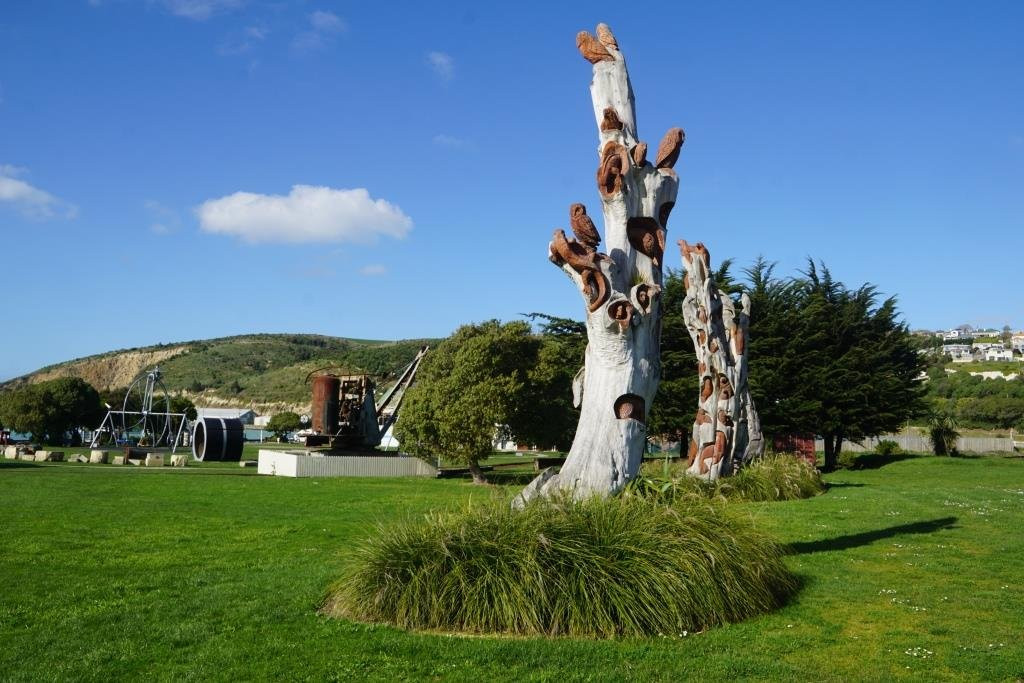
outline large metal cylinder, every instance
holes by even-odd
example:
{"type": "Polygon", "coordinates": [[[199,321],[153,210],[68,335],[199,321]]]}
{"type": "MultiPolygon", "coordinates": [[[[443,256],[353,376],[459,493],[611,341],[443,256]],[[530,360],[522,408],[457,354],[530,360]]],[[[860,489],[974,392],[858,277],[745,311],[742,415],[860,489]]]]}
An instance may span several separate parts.
{"type": "Polygon", "coordinates": [[[237,462],[241,460],[244,438],[244,427],[240,419],[205,417],[198,419],[195,423],[192,434],[192,450],[194,458],[198,461],[230,461],[237,462]]]}
{"type": "Polygon", "coordinates": [[[312,412],[311,419],[313,431],[320,434],[333,435],[338,431],[339,423],[339,399],[340,381],[338,377],[331,375],[320,375],[313,378],[312,389],[312,412]]]}

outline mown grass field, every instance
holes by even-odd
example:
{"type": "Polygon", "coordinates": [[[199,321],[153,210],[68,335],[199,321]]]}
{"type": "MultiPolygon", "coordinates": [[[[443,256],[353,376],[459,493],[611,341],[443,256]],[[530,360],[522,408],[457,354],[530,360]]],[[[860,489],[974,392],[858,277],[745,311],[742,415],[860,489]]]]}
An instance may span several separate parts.
{"type": "Polygon", "coordinates": [[[703,633],[612,641],[422,634],[322,618],[315,611],[351,546],[382,522],[507,493],[505,488],[481,489],[460,480],[289,479],[261,477],[235,466],[164,470],[0,461],[0,680],[212,679],[217,680],[656,680],[754,678],[832,680],[1021,680],[1024,672],[1024,460],[1012,458],[945,459],[923,457],[829,475],[830,491],[811,500],[743,505],[743,509],[792,548],[788,560],[805,584],[790,603],[775,613],[703,633]]]}

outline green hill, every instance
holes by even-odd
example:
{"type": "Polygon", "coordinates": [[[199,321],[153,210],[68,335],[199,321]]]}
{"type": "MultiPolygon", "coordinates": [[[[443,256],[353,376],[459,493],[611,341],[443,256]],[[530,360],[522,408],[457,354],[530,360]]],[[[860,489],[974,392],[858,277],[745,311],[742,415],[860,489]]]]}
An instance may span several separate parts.
{"type": "Polygon", "coordinates": [[[336,372],[367,372],[381,383],[409,363],[423,344],[434,344],[439,340],[427,339],[392,341],[365,340],[303,334],[253,334],[121,350],[51,365],[0,385],[0,390],[64,376],[80,377],[102,391],[124,388],[143,370],[159,363],[168,392],[188,395],[198,405],[274,407],[303,406],[310,402],[310,387],[304,381],[310,372],[327,367],[336,372]]]}

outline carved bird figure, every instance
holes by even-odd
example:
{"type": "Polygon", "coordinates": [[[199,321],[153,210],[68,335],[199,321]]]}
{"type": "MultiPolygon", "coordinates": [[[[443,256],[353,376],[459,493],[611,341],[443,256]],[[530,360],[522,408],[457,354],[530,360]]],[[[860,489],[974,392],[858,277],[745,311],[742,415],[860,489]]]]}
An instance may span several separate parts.
{"type": "Polygon", "coordinates": [[[573,233],[579,241],[591,249],[595,249],[601,243],[601,238],[592,220],[587,214],[585,205],[581,203],[575,203],[570,206],[570,226],[573,233]]]}
{"type": "Polygon", "coordinates": [[[685,138],[684,131],[680,128],[677,127],[669,129],[659,145],[655,160],[655,166],[658,168],[672,168],[676,162],[678,158],[680,150],[685,138]]]}
{"type": "Polygon", "coordinates": [[[599,23],[596,28],[597,39],[605,46],[613,48],[617,50],[618,48],[617,42],[608,25],[604,23],[599,23]]]}
{"type": "Polygon", "coordinates": [[[634,163],[638,167],[643,167],[646,163],[647,143],[642,141],[639,142],[632,148],[631,153],[634,163]]]}
{"type": "Polygon", "coordinates": [[[579,50],[583,57],[593,64],[602,61],[614,61],[614,57],[610,54],[602,42],[586,31],[580,31],[577,35],[576,43],[579,50]]]}

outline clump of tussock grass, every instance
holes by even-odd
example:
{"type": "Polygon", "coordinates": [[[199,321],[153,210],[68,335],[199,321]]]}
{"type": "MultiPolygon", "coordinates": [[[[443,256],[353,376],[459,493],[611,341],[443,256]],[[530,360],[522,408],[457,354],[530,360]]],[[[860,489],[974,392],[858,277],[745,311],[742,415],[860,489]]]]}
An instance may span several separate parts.
{"type": "Polygon", "coordinates": [[[506,502],[495,502],[381,529],[356,549],[343,578],[332,588],[322,609],[327,614],[361,621],[384,622],[404,628],[469,632],[615,637],[696,632],[721,623],[737,621],[776,608],[798,585],[784,563],[782,549],[748,519],[711,501],[666,506],[635,496],[571,501],[537,502],[514,512],[506,502]]]}
{"type": "Polygon", "coordinates": [[[652,462],[645,465],[639,477],[627,487],[626,495],[650,499],[668,503],[679,500],[730,500],[752,502],[791,500],[812,497],[824,491],[825,486],[817,469],[805,460],[788,454],[771,454],[758,459],[733,476],[721,478],[711,482],[687,475],[685,463],[678,463],[665,470],[662,465],[652,462]]]}

